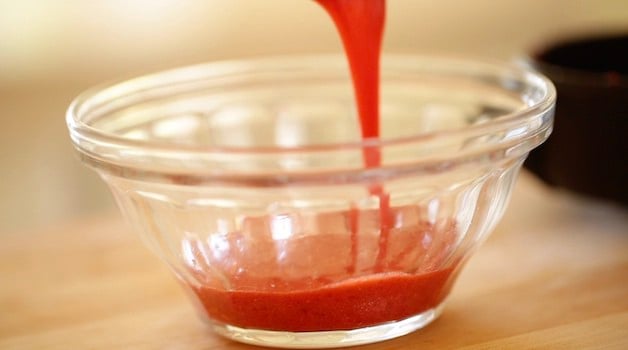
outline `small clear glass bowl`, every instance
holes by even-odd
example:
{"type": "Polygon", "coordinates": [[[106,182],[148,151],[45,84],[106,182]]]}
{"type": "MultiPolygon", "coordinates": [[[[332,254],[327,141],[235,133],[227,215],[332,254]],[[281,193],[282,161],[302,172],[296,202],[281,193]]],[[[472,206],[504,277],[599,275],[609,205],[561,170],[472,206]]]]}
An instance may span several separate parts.
{"type": "Polygon", "coordinates": [[[421,328],[437,317],[461,267],[503,215],[514,182],[527,153],[545,140],[551,133],[555,92],[549,80],[525,68],[453,58],[405,55],[382,58],[381,138],[362,140],[347,66],[342,56],[269,58],[194,66],[150,75],[89,92],[76,99],[66,115],[70,136],[82,160],[98,172],[110,187],[123,214],[185,286],[200,313],[217,333],[241,342],[287,348],[336,347],[370,343],[400,336],[421,328]],[[381,152],[381,165],[364,168],[363,152],[381,152]]]}

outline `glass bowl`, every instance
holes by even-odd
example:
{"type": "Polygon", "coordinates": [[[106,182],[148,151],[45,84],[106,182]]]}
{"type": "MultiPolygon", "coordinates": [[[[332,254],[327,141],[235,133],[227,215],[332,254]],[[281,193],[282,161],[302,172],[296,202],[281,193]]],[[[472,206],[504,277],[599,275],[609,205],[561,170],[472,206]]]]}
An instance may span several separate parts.
{"type": "Polygon", "coordinates": [[[428,324],[438,316],[462,266],[502,216],[518,172],[529,151],[544,141],[551,132],[555,91],[550,81],[532,71],[507,65],[443,57],[401,55],[382,58],[381,138],[361,140],[347,64],[342,56],[260,58],[246,61],[206,64],[154,74],[88,92],[75,100],[66,115],[70,136],[82,160],[98,172],[111,189],[124,216],[138,229],[148,246],[164,260],[189,292],[200,313],[217,333],[244,343],[289,348],[337,347],[376,342],[404,335],[428,324]],[[364,154],[375,151],[381,154],[380,166],[364,168],[364,154]]]}

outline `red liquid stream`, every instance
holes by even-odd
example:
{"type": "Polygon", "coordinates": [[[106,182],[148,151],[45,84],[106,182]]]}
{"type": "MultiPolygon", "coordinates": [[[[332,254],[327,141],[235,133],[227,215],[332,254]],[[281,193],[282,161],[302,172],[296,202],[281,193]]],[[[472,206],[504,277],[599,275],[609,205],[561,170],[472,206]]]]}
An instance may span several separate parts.
{"type": "MultiPolygon", "coordinates": [[[[309,282],[276,280],[278,284],[285,283],[284,289],[269,291],[263,288],[269,281],[249,277],[246,281],[247,289],[224,290],[220,287],[207,285],[193,288],[210,318],[228,324],[246,328],[287,331],[314,331],[354,329],[407,318],[425,311],[440,304],[448,292],[454,267],[422,273],[392,272],[398,271],[389,257],[390,233],[393,228],[395,209],[390,207],[390,198],[380,183],[369,186],[370,194],[379,197],[379,210],[380,232],[377,243],[378,251],[372,271],[368,276],[349,279],[356,272],[359,252],[358,235],[361,213],[355,205],[344,215],[350,234],[350,264],[347,270],[348,276],[339,282],[325,283],[318,287],[309,282]]],[[[377,139],[380,135],[379,100],[379,76],[380,56],[385,18],[385,0],[314,0],[324,7],[334,21],[341,37],[350,66],[363,139],[377,139]]],[[[404,232],[414,238],[403,237],[399,232],[395,242],[405,248],[397,258],[401,260],[422,243],[415,238],[422,235],[441,238],[441,254],[454,239],[455,226],[433,235],[423,229],[424,223],[404,232]]],[[[382,161],[379,147],[365,147],[363,153],[366,168],[378,167],[382,161]]],[[[329,244],[323,240],[330,239],[323,234],[313,237],[313,246],[329,244]]],[[[322,259],[329,258],[323,249],[319,249],[322,259]]]]}
{"type": "MultiPolygon", "coordinates": [[[[363,139],[375,138],[379,137],[380,130],[379,115],[379,96],[380,56],[385,20],[385,0],[315,0],[324,7],[334,21],[341,37],[350,67],[359,115],[362,134],[363,139]]],[[[367,152],[365,162],[367,167],[372,167],[380,165],[380,155],[378,149],[372,149],[372,152],[367,152]]]]}
{"type": "MultiPolygon", "coordinates": [[[[342,40],[346,56],[350,67],[363,140],[376,139],[380,136],[379,96],[380,78],[380,60],[385,20],[386,0],[316,0],[328,13],[334,22],[342,40]]],[[[369,187],[371,194],[379,197],[381,229],[379,247],[379,253],[376,265],[376,272],[385,270],[382,263],[386,254],[391,220],[389,213],[389,195],[385,193],[381,185],[377,184],[369,187]]],[[[381,153],[379,148],[372,148],[366,147],[363,152],[364,162],[367,168],[378,167],[381,162],[381,153]]],[[[357,246],[357,226],[352,233],[353,245],[357,246]]]]}

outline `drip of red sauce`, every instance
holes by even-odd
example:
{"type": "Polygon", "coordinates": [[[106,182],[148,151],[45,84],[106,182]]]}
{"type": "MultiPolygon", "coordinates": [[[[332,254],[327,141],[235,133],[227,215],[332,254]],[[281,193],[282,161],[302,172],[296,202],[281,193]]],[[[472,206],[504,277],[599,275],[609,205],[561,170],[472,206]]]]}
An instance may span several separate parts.
{"type": "MultiPolygon", "coordinates": [[[[211,281],[193,288],[210,318],[228,324],[246,328],[287,331],[317,331],[354,329],[407,318],[437,306],[448,293],[455,265],[446,269],[400,272],[398,264],[419,259],[434,259],[424,264],[439,266],[455,237],[455,224],[439,232],[431,224],[421,223],[400,230],[393,227],[395,215],[400,215],[402,208],[391,208],[390,198],[380,183],[369,186],[369,193],[379,198],[378,216],[380,229],[376,244],[377,250],[373,266],[367,271],[358,271],[360,248],[370,242],[357,240],[360,229],[360,215],[366,215],[355,206],[343,215],[350,237],[349,241],[328,242],[344,237],[340,235],[320,234],[309,237],[308,252],[316,250],[322,259],[341,259],[343,255],[329,256],[334,249],[349,244],[350,263],[342,276],[319,276],[314,280],[282,280],[280,273],[271,279],[249,276],[236,281],[245,287],[239,289],[233,284],[227,291],[220,281],[211,281]],[[427,243],[431,253],[422,250],[427,243]],[[396,229],[394,239],[389,235],[396,229]],[[274,289],[268,289],[270,283],[274,289]]],[[[380,135],[379,96],[380,55],[385,17],[386,0],[314,0],[324,7],[334,21],[342,39],[351,72],[363,140],[377,139],[380,135]]],[[[381,151],[375,146],[365,146],[363,153],[365,166],[371,168],[381,165],[381,151]]],[[[193,271],[201,281],[208,276],[198,276],[206,268],[197,266],[193,271]]],[[[220,261],[207,261],[205,265],[213,265],[213,269],[220,269],[220,261]]],[[[257,263],[257,268],[272,271],[274,267],[257,263]]],[[[252,232],[265,225],[257,222],[249,228],[252,232]]],[[[191,265],[203,260],[201,256],[193,258],[191,265]]],[[[221,271],[225,275],[229,275],[228,271],[221,271]]]]}

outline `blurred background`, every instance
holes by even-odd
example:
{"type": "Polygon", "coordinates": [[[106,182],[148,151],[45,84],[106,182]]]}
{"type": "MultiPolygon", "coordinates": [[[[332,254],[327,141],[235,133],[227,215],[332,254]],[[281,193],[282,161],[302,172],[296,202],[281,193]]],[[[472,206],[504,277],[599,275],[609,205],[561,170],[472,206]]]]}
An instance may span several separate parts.
{"type": "MultiPolygon", "coordinates": [[[[45,225],[113,210],[113,202],[104,184],[77,160],[70,144],[64,121],[65,109],[76,95],[93,85],[168,68],[207,61],[270,54],[340,51],[340,45],[332,25],[322,10],[310,0],[178,0],[0,0],[0,194],[0,233],[29,231],[45,225]]],[[[628,30],[628,0],[479,0],[467,1],[389,0],[385,50],[390,52],[409,51],[447,52],[508,60],[519,57],[552,40],[594,33],[628,30]]]]}

